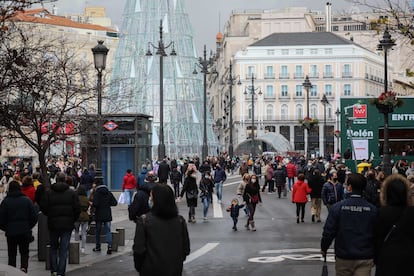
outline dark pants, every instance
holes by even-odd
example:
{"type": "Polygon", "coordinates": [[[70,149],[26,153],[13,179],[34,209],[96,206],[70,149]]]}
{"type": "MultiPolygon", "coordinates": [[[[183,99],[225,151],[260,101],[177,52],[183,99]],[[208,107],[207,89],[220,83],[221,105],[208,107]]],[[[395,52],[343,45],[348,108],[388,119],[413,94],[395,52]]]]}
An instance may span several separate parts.
{"type": "Polygon", "coordinates": [[[50,236],[50,246],[51,246],[49,255],[51,272],[55,272],[59,275],[65,275],[67,259],[68,252],[69,246],[72,230],[49,230],[50,236]]]}
{"type": "Polygon", "coordinates": [[[296,215],[298,219],[300,215],[301,220],[305,219],[304,218],[305,212],[305,207],[306,203],[296,203],[296,215]]]}
{"type": "Polygon", "coordinates": [[[268,191],[270,192],[274,192],[274,180],[272,179],[273,180],[268,180],[268,191]]]}
{"type": "Polygon", "coordinates": [[[16,267],[17,247],[19,247],[19,252],[21,256],[21,268],[24,268],[26,271],[28,267],[29,254],[29,250],[30,238],[31,236],[30,233],[14,236],[8,236],[7,238],[8,254],[8,265],[15,267],[16,267]]]}
{"type": "Polygon", "coordinates": [[[233,223],[233,227],[237,227],[238,219],[238,217],[234,216],[232,216],[233,223]]]}
{"type": "Polygon", "coordinates": [[[179,187],[180,189],[180,182],[175,180],[172,181],[172,182],[174,189],[175,198],[178,198],[180,194],[179,187]]]}

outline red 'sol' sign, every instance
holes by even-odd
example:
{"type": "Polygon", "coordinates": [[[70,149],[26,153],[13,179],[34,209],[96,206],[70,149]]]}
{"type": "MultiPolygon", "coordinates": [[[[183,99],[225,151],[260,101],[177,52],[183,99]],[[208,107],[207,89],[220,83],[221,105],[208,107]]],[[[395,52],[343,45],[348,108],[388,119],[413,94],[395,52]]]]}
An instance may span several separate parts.
{"type": "Polygon", "coordinates": [[[367,105],[365,104],[355,104],[353,108],[353,117],[356,118],[367,118],[367,105]]]}

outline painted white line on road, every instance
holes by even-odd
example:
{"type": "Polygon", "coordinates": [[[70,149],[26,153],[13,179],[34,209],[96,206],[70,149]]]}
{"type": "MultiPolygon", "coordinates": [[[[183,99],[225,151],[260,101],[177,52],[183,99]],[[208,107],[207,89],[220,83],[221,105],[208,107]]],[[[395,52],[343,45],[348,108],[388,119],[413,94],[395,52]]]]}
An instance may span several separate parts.
{"type": "Polygon", "coordinates": [[[213,194],[213,213],[215,218],[223,218],[222,206],[218,202],[217,196],[214,192],[213,194]]]}
{"type": "Polygon", "coordinates": [[[206,245],[192,253],[187,257],[185,262],[183,263],[185,264],[190,262],[198,258],[207,253],[219,245],[219,243],[207,243],[206,245]]]}
{"type": "MultiPolygon", "coordinates": [[[[259,254],[283,254],[289,253],[308,252],[316,252],[320,253],[321,250],[316,248],[300,248],[298,249],[287,249],[271,250],[267,250],[259,251],[259,254]]],[[[333,249],[329,249],[328,251],[329,253],[333,253],[334,251],[333,249]]]]}

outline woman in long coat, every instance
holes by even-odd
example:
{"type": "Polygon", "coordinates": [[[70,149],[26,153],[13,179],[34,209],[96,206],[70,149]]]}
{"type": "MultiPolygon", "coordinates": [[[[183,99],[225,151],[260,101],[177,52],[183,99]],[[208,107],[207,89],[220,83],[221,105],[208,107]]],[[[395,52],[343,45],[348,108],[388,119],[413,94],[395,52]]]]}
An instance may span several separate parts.
{"type": "Polygon", "coordinates": [[[189,211],[188,222],[196,223],[195,216],[195,208],[197,207],[198,195],[198,189],[196,181],[197,175],[197,171],[193,170],[195,169],[191,169],[187,171],[187,173],[186,178],[185,178],[182,190],[180,194],[180,198],[182,198],[185,192],[186,196],[187,206],[189,207],[189,211]]]}
{"type": "Polygon", "coordinates": [[[261,196],[260,193],[260,186],[258,183],[256,174],[252,174],[249,181],[244,190],[244,193],[243,198],[246,203],[249,207],[249,216],[247,220],[247,222],[245,226],[247,230],[249,230],[256,231],[254,217],[255,212],[257,204],[262,202],[261,196]]]}

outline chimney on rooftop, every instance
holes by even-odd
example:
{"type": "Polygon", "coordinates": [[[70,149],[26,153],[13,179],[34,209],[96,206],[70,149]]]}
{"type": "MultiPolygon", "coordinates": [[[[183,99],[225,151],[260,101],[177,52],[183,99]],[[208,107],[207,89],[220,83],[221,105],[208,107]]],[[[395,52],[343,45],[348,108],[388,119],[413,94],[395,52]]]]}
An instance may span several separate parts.
{"type": "Polygon", "coordinates": [[[331,32],[332,30],[332,3],[328,2],[326,4],[326,16],[325,20],[326,28],[326,32],[331,32]]]}

